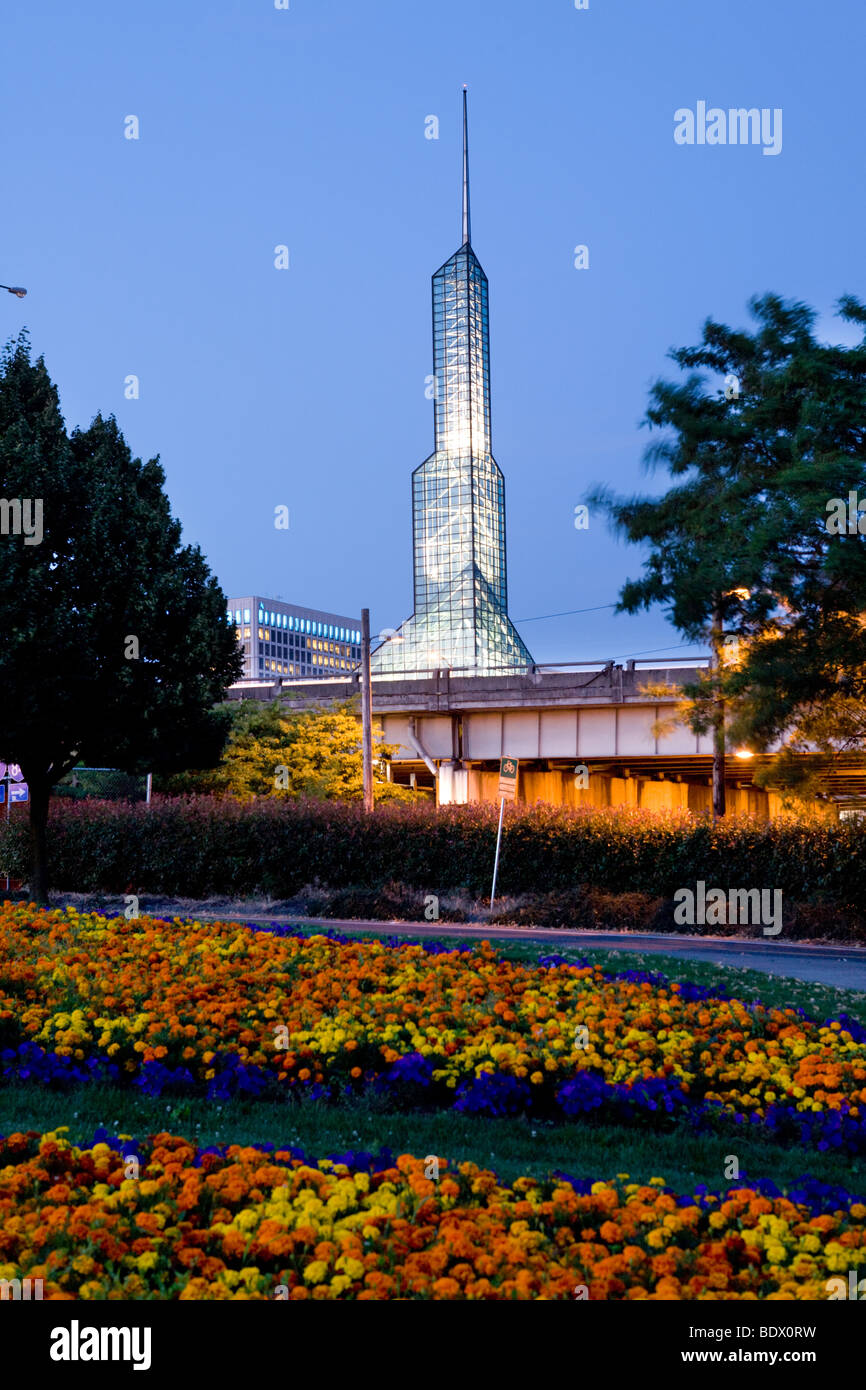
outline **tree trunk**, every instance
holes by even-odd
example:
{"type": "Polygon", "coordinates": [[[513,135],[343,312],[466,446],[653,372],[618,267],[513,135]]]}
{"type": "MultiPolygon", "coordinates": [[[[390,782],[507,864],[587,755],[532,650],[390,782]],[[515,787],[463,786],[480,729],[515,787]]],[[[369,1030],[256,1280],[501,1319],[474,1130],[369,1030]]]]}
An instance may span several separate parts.
{"type": "Polygon", "coordinates": [[[28,778],[30,805],[29,819],[30,833],[30,899],[40,906],[48,906],[47,822],[51,790],[51,784],[45,779],[33,781],[28,778]]]}
{"type": "Polygon", "coordinates": [[[713,733],[713,772],[712,795],[712,817],[714,822],[726,816],[725,762],[726,741],[725,732],[725,700],[718,687],[722,663],[721,654],[723,637],[721,612],[716,608],[713,615],[713,623],[711,633],[711,665],[717,685],[717,691],[714,698],[713,733]]]}

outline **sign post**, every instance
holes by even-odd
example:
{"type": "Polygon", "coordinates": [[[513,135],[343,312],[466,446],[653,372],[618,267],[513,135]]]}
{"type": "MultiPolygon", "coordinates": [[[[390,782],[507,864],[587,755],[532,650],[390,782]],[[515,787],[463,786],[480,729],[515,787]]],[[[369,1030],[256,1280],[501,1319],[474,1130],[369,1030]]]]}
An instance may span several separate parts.
{"type": "Polygon", "coordinates": [[[501,760],[498,791],[500,799],[500,808],[490,905],[490,910],[493,910],[500,852],[505,800],[512,801],[516,799],[518,771],[518,760],[504,755],[501,760]]]}
{"type": "MultiPolygon", "coordinates": [[[[27,783],[23,781],[23,775],[19,765],[0,763],[0,802],[6,801],[6,820],[8,825],[11,804],[13,800],[17,802],[27,802],[29,798],[29,789],[27,783]]],[[[6,891],[10,891],[10,876],[7,871],[6,878],[6,891]]]]}

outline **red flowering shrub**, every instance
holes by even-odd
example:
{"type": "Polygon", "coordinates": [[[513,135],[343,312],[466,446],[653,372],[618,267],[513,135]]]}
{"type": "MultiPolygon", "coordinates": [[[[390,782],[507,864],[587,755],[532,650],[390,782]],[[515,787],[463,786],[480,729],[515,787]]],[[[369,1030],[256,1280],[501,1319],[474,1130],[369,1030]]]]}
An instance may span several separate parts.
{"type": "MultiPolygon", "coordinates": [[[[244,804],[227,798],[157,798],[151,806],[102,802],[54,803],[50,823],[51,885],[62,890],[122,892],[133,882],[140,891],[190,897],[263,893],[285,899],[316,880],[333,888],[380,888],[394,880],[424,892],[489,892],[498,810],[493,804],[434,809],[423,805],[383,805],[367,818],[357,803],[284,802],[264,797],[244,804]]],[[[501,894],[554,893],[589,884],[608,893],[640,893],[667,899],[699,878],[713,886],[782,889],[786,904],[814,903],[848,912],[862,923],[866,896],[866,837],[860,824],[814,825],[787,819],[766,822],[738,819],[716,825],[686,815],[623,810],[570,810],[540,804],[508,808],[499,883],[501,894]]],[[[0,862],[20,874],[26,861],[26,824],[13,822],[8,829],[0,822],[0,862]]]]}

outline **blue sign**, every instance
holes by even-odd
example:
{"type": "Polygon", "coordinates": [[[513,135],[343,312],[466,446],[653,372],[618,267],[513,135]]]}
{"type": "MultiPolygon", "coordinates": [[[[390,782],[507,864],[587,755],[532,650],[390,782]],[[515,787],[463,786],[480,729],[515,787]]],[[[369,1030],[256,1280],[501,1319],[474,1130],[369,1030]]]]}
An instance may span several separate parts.
{"type": "Polygon", "coordinates": [[[19,782],[17,783],[11,783],[9,787],[9,795],[10,803],[25,802],[29,801],[29,790],[27,782],[19,782]]]}

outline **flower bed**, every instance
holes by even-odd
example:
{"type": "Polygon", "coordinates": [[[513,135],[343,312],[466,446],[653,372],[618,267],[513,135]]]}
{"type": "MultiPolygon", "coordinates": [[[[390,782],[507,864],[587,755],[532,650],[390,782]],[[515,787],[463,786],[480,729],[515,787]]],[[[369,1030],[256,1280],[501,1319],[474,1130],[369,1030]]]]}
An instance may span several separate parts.
{"type": "Polygon", "coordinates": [[[387,1090],[397,1104],[450,1105],[469,1113],[572,1116],[598,1113],[617,1120],[710,1122],[719,1113],[806,1142],[866,1152],[866,1030],[847,1018],[820,1025],[792,1009],[774,1009],[632,970],[606,976],[599,967],[564,964],[557,956],[531,967],[501,959],[487,943],[456,950],[325,936],[303,937],[286,928],[259,930],[240,925],[100,917],[6,905],[0,909],[0,1062],[3,1076],[55,1085],[97,1079],[133,1085],[152,1095],[196,1089],[216,1099],[289,1087],[318,1096],[372,1087],[387,1090]]]}
{"type": "Polygon", "coordinates": [[[188,1140],[162,1133],[140,1146],[98,1132],[90,1148],[70,1145],[61,1131],[0,1137],[0,1279],[42,1279],[45,1299],[554,1299],[827,1299],[827,1280],[866,1267],[866,1204],[813,1182],[785,1196],[769,1185],[675,1196],[659,1178],[640,1186],[623,1173],[614,1180],[589,1184],[558,1175],[546,1182],[521,1177],[510,1187],[470,1162],[425,1178],[428,1160],[406,1155],[348,1155],[316,1163],[294,1150],[238,1147],[199,1150],[188,1140]]]}

